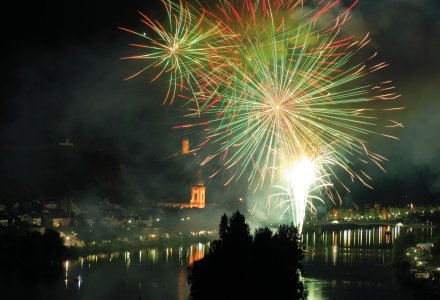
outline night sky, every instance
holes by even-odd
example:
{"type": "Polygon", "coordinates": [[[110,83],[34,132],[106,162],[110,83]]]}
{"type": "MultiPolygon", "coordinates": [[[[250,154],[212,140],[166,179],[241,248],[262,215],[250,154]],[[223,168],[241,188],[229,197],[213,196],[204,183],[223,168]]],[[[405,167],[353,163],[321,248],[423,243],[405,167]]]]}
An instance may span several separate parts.
{"type": "MultiPolygon", "coordinates": [[[[142,30],[137,10],[159,18],[162,14],[160,0],[60,1],[26,1],[3,3],[1,23],[2,55],[0,118],[0,199],[31,198],[37,196],[62,197],[68,194],[80,197],[108,197],[117,201],[145,200],[164,201],[189,201],[189,187],[195,175],[195,161],[177,156],[184,133],[170,128],[180,123],[179,112],[161,105],[165,91],[161,82],[150,84],[148,76],[126,81],[122,79],[138,70],[137,62],[122,61],[118,59],[133,52],[128,45],[134,39],[129,34],[118,29],[119,26],[142,30]],[[55,145],[69,137],[75,145],[74,149],[63,149],[55,145]]],[[[381,138],[370,138],[370,148],[385,155],[389,160],[385,165],[387,173],[372,170],[374,191],[369,190],[358,183],[351,187],[352,193],[343,196],[347,203],[376,201],[388,204],[424,203],[438,200],[440,195],[440,102],[438,98],[440,82],[440,61],[438,57],[440,46],[440,2],[436,0],[362,0],[353,12],[353,19],[348,28],[358,34],[371,32],[373,40],[371,45],[390,66],[379,75],[385,79],[393,79],[402,97],[397,105],[407,107],[404,111],[392,117],[403,122],[406,127],[396,132],[402,141],[395,142],[381,138]]],[[[221,203],[245,193],[246,187],[241,182],[227,189],[221,189],[219,180],[208,183],[208,197],[221,203]]]]}

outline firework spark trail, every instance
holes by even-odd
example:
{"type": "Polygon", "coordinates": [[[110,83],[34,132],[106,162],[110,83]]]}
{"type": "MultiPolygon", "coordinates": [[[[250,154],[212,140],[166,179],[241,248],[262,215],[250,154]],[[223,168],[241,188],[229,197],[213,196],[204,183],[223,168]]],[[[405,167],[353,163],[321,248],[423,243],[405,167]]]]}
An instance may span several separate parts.
{"type": "MultiPolygon", "coordinates": [[[[314,29],[312,23],[302,23],[287,30],[281,29],[272,21],[265,25],[267,33],[251,32],[253,38],[241,39],[247,41],[257,41],[235,46],[244,58],[239,64],[229,63],[234,71],[228,79],[226,88],[215,91],[224,91],[218,98],[217,104],[203,113],[211,119],[208,138],[213,143],[219,144],[219,152],[229,152],[223,164],[228,169],[237,165],[243,174],[247,168],[251,168],[249,179],[250,184],[258,188],[264,183],[267,171],[279,168],[277,156],[301,157],[313,145],[324,145],[343,162],[347,155],[367,155],[369,159],[375,159],[364,150],[366,142],[359,134],[374,134],[375,118],[372,109],[359,109],[359,104],[370,101],[370,86],[349,86],[367,74],[364,63],[353,65],[347,64],[356,51],[351,41],[347,39],[338,39],[338,30],[325,34],[314,29]],[[273,53],[265,53],[267,40],[273,53]]],[[[344,164],[346,169],[352,171],[350,164],[344,164]]],[[[275,19],[270,11],[267,18],[275,19]]],[[[275,176],[272,172],[272,182],[275,176]]],[[[255,15],[248,19],[255,19],[255,15]]]]}
{"type": "Polygon", "coordinates": [[[328,174],[324,174],[323,165],[323,161],[319,159],[312,160],[308,157],[303,157],[292,164],[294,165],[288,165],[283,172],[283,184],[274,186],[278,191],[270,196],[268,202],[274,202],[283,210],[282,214],[291,213],[293,222],[301,233],[302,230],[305,212],[307,208],[314,213],[317,212],[312,201],[319,201],[324,202],[320,196],[313,195],[315,191],[318,192],[331,188],[333,186],[328,180],[328,174]]]}
{"type": "Polygon", "coordinates": [[[214,24],[207,20],[203,12],[183,1],[175,2],[171,0],[162,0],[168,16],[167,24],[162,25],[158,20],[153,20],[141,12],[141,23],[147,26],[147,30],[153,34],[143,33],[121,27],[119,28],[133,34],[146,42],[129,44],[142,50],[142,54],[124,57],[121,59],[147,60],[148,64],[138,71],[126,78],[126,80],[131,79],[153,68],[158,70],[152,81],[156,80],[164,74],[169,75],[167,92],[163,102],[172,104],[177,94],[186,89],[195,95],[197,89],[202,90],[198,76],[207,77],[212,71],[211,67],[215,64],[222,51],[229,47],[223,42],[230,37],[218,22],[214,24]]]}
{"type": "MultiPolygon", "coordinates": [[[[367,136],[376,135],[396,139],[387,129],[402,127],[400,122],[391,120],[379,131],[380,120],[377,113],[401,109],[393,107],[393,101],[399,97],[390,81],[374,84],[368,83],[368,75],[384,68],[388,64],[375,61],[377,53],[360,60],[362,50],[370,41],[369,33],[360,39],[342,32],[342,28],[351,19],[350,10],[357,4],[355,0],[346,8],[341,8],[340,0],[305,1],[293,0],[217,0],[204,5],[197,1],[193,7],[181,1],[163,0],[170,20],[167,28],[143,15],[143,22],[155,32],[158,39],[127,30],[147,39],[148,45],[133,45],[142,48],[147,53],[129,58],[149,60],[150,64],[132,77],[152,68],[160,69],[156,77],[165,73],[170,75],[167,97],[171,103],[177,94],[188,103],[196,103],[189,106],[186,115],[191,121],[175,128],[200,128],[203,141],[199,146],[212,145],[217,149],[205,157],[201,166],[220,160],[222,170],[229,174],[226,185],[246,175],[251,189],[255,191],[267,184],[284,186],[281,193],[276,194],[280,204],[291,213],[296,224],[301,228],[306,206],[313,210],[312,201],[317,191],[334,201],[340,198],[338,191],[333,189],[335,180],[348,190],[336,173],[341,168],[353,182],[357,180],[369,188],[371,178],[364,169],[370,163],[383,170],[384,157],[367,149],[367,136]],[[306,173],[311,169],[316,170],[315,179],[305,184],[296,176],[290,176],[290,180],[284,179],[286,166],[306,173]],[[182,91],[184,85],[188,91],[182,91]]],[[[220,170],[216,169],[212,174],[218,174],[220,170]]]]}

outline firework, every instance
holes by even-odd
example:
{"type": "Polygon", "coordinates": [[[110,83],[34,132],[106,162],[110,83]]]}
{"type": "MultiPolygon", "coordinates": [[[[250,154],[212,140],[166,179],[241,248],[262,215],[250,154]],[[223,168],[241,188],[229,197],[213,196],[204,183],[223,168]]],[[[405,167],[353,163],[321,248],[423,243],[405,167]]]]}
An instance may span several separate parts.
{"type": "MultiPolygon", "coordinates": [[[[293,222],[300,232],[302,231],[303,219],[307,205],[310,210],[314,210],[313,202],[311,200],[311,190],[317,189],[314,186],[318,182],[317,178],[319,177],[317,166],[315,162],[306,157],[303,157],[292,165],[287,167],[284,172],[284,178],[285,184],[275,187],[280,191],[270,196],[270,201],[276,200],[284,210],[283,214],[290,210],[292,212],[293,222]]],[[[318,189],[324,187],[324,185],[318,185],[318,189]]],[[[321,200],[323,199],[319,198],[317,199],[321,200]]]]}
{"type": "Polygon", "coordinates": [[[286,162],[283,167],[281,180],[274,188],[276,192],[270,195],[268,200],[268,204],[273,203],[282,210],[281,216],[288,213],[292,214],[292,221],[301,233],[302,230],[306,208],[313,213],[317,213],[313,202],[318,201],[324,203],[323,196],[323,192],[333,198],[332,192],[334,185],[331,181],[332,176],[332,168],[338,164],[333,158],[330,153],[309,153],[308,156],[303,156],[292,162],[286,162]]]}
{"type": "MultiPolygon", "coordinates": [[[[317,147],[326,152],[334,153],[334,159],[353,177],[357,177],[366,184],[366,179],[354,172],[356,165],[350,157],[361,156],[379,165],[384,158],[367,150],[365,137],[370,134],[376,134],[376,113],[370,103],[398,98],[392,91],[393,86],[367,85],[361,82],[362,77],[386,65],[366,62],[354,63],[352,59],[355,53],[367,44],[368,37],[357,42],[350,38],[339,37],[339,26],[345,22],[338,20],[329,27],[319,28],[315,17],[321,10],[310,12],[288,22],[277,14],[285,15],[284,11],[273,11],[262,4],[249,9],[249,23],[259,17],[257,24],[264,24],[264,29],[246,30],[246,35],[237,41],[235,48],[241,58],[238,64],[235,59],[228,64],[233,71],[226,80],[219,81],[224,87],[215,89],[219,97],[209,97],[218,101],[203,113],[211,125],[206,129],[208,142],[218,144],[218,151],[206,158],[204,164],[216,157],[221,157],[224,169],[238,169],[233,175],[247,174],[251,186],[262,187],[269,172],[271,182],[280,177],[275,170],[280,170],[286,157],[295,160],[317,147]]],[[[232,24],[238,23],[233,18],[231,13],[232,24]]],[[[250,28],[252,24],[246,24],[244,28],[250,28]]],[[[241,23],[247,18],[240,16],[241,23]]]]}
{"type": "MultiPolygon", "coordinates": [[[[154,69],[156,73],[152,82],[164,75],[168,75],[168,88],[163,103],[169,102],[171,104],[177,94],[183,91],[189,92],[193,95],[203,88],[199,85],[199,78],[208,77],[214,66],[223,48],[229,47],[223,43],[229,37],[219,22],[215,23],[209,21],[203,12],[183,1],[177,2],[170,0],[161,0],[168,15],[167,22],[163,24],[157,20],[150,19],[147,15],[140,13],[142,23],[147,26],[146,32],[138,32],[130,29],[119,27],[121,29],[137,36],[141,43],[134,43],[130,45],[141,50],[141,54],[123,57],[123,59],[145,60],[148,64],[125,79],[131,79],[147,71],[154,69]]],[[[193,99],[186,98],[191,103],[193,99]]]]}
{"type": "MultiPolygon", "coordinates": [[[[345,32],[343,28],[350,18],[350,11],[358,1],[343,9],[338,0],[322,1],[307,6],[307,1],[291,0],[218,0],[194,9],[186,5],[167,1],[170,31],[165,31],[161,25],[146,18],[144,22],[158,34],[159,39],[146,38],[154,46],[144,46],[148,53],[134,58],[145,58],[161,68],[159,74],[169,73],[171,77],[169,91],[166,98],[174,97],[184,81],[190,87],[183,97],[197,104],[195,110],[192,106],[186,115],[192,118],[190,122],[176,127],[185,128],[199,126],[203,141],[198,148],[210,145],[216,149],[207,155],[200,165],[204,166],[213,161],[220,161],[222,166],[212,174],[218,174],[221,168],[229,175],[224,185],[246,175],[250,188],[255,191],[266,185],[282,187],[272,198],[278,199],[285,212],[290,212],[296,225],[301,228],[306,206],[313,210],[312,199],[323,199],[313,193],[324,194],[334,201],[340,198],[338,192],[332,188],[335,181],[346,187],[336,174],[336,169],[342,169],[353,180],[358,180],[369,187],[371,178],[364,170],[366,164],[373,164],[382,169],[383,156],[368,150],[367,139],[369,135],[380,135],[392,139],[396,138],[379,127],[384,124],[377,116],[381,111],[396,110],[391,101],[399,97],[390,81],[374,84],[368,82],[368,75],[385,67],[387,63],[375,62],[376,53],[366,57],[362,51],[369,42],[369,34],[359,39],[345,32]],[[197,24],[189,29],[189,24],[197,24]]],[[[389,120],[384,128],[402,127],[399,122],[389,120]]]]}

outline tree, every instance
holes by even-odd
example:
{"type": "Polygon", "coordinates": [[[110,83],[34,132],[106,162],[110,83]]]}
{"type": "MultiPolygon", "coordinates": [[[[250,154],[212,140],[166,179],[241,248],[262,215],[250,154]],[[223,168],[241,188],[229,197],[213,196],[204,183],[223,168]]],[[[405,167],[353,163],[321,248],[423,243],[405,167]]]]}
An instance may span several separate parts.
{"type": "Polygon", "coordinates": [[[396,239],[395,240],[393,244],[393,252],[394,258],[398,260],[399,261],[407,259],[405,253],[408,248],[414,246],[415,244],[415,237],[413,233],[405,233],[401,232],[403,233],[396,239]]]}
{"type": "Polygon", "coordinates": [[[224,214],[221,218],[221,220],[219,226],[219,236],[221,240],[223,240],[225,239],[228,232],[229,224],[229,220],[226,214],[224,214]]]}
{"type": "MultiPolygon", "coordinates": [[[[61,275],[63,270],[62,265],[63,261],[67,258],[67,248],[64,246],[63,241],[58,232],[47,228],[44,234],[37,232],[30,232],[19,228],[9,227],[0,229],[0,269],[7,270],[11,269],[14,272],[18,272],[23,279],[46,278],[56,278],[61,275]]],[[[9,274],[6,270],[4,273],[9,274]]]]}
{"type": "Polygon", "coordinates": [[[282,225],[274,235],[269,228],[258,228],[253,237],[250,233],[250,228],[245,221],[245,217],[237,211],[230,218],[223,214],[219,226],[219,235],[220,239],[213,242],[209,253],[201,260],[195,262],[189,268],[189,274],[188,278],[191,286],[191,299],[300,299],[305,297],[305,292],[300,277],[302,270],[301,260],[302,254],[298,231],[293,225],[282,225]]]}
{"type": "Polygon", "coordinates": [[[437,236],[434,240],[433,244],[433,248],[431,252],[433,256],[437,259],[440,258],[440,236],[437,236]]]}

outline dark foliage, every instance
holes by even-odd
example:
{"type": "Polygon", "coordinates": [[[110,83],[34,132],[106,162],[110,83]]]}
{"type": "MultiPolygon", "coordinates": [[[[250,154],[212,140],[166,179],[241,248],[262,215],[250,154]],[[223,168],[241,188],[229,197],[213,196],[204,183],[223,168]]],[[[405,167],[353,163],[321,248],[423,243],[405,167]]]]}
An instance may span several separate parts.
{"type": "Polygon", "coordinates": [[[415,237],[413,233],[403,233],[394,241],[393,246],[393,254],[394,258],[397,262],[399,261],[406,260],[406,258],[405,253],[408,248],[414,246],[416,242],[415,241],[415,237]]]}
{"type": "Polygon", "coordinates": [[[62,274],[62,263],[67,257],[67,248],[64,246],[63,241],[58,232],[48,229],[42,234],[38,232],[33,232],[29,231],[25,228],[20,228],[8,227],[6,228],[0,228],[0,264],[1,268],[13,273],[18,273],[24,279],[33,279],[37,275],[40,277],[56,277],[62,274]]]}
{"type": "Polygon", "coordinates": [[[268,228],[258,228],[253,237],[250,233],[250,229],[243,216],[237,211],[230,218],[223,214],[219,227],[219,233],[220,239],[213,242],[210,251],[206,256],[189,267],[189,274],[188,278],[191,286],[191,298],[195,300],[200,299],[301,299],[305,297],[305,292],[300,276],[302,269],[301,261],[302,253],[297,229],[292,225],[281,225],[275,234],[268,228]]]}
{"type": "Polygon", "coordinates": [[[440,235],[434,239],[433,248],[431,252],[434,257],[438,260],[440,261],[440,235]]]}
{"type": "MultiPolygon", "coordinates": [[[[394,260],[393,265],[394,273],[403,289],[407,290],[411,294],[418,299],[438,299],[440,291],[437,284],[436,276],[432,279],[427,280],[415,278],[413,272],[411,272],[411,264],[406,255],[408,248],[413,247],[416,243],[416,237],[411,233],[402,233],[395,241],[393,245],[393,258],[394,260]]],[[[435,246],[431,253],[434,254],[434,258],[433,263],[435,260],[435,246]]]]}

